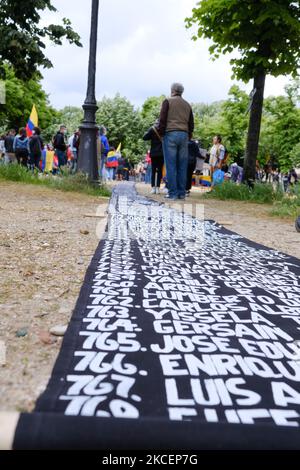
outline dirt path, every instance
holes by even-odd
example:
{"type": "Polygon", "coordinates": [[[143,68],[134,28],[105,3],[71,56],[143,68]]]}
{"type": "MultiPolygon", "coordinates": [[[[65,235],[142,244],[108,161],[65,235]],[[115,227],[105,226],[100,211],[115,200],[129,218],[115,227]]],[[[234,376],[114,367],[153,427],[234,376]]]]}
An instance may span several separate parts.
{"type": "Polygon", "coordinates": [[[79,194],[56,191],[47,188],[0,182],[0,189],[0,273],[0,341],[6,345],[6,365],[0,368],[0,410],[11,411],[31,410],[35,400],[46,385],[61,344],[61,338],[51,337],[56,343],[46,344],[51,338],[48,332],[50,327],[67,324],[78,296],[84,275],[98,243],[96,228],[102,219],[84,216],[88,213],[95,213],[100,203],[105,209],[108,201],[79,194]],[[16,332],[25,328],[29,333],[24,337],[16,337],[16,332]]]}
{"type": "MultiPolygon", "coordinates": [[[[78,296],[84,275],[98,243],[96,228],[101,220],[100,234],[106,221],[84,215],[95,213],[100,203],[103,213],[108,201],[83,195],[56,191],[46,188],[8,183],[0,183],[0,273],[0,361],[1,359],[1,344],[7,346],[6,365],[0,367],[0,411],[28,411],[33,408],[36,399],[46,386],[61,344],[61,339],[57,338],[54,344],[46,344],[50,337],[48,331],[51,326],[67,324],[78,296]],[[16,332],[24,328],[28,331],[25,337],[16,337],[16,332]]],[[[188,211],[192,211],[191,203],[204,203],[205,217],[220,222],[231,222],[226,227],[250,239],[300,258],[300,236],[296,233],[292,222],[268,217],[269,206],[236,202],[211,200],[203,200],[198,192],[193,193],[186,207],[188,211]]],[[[143,194],[149,194],[149,187],[139,183],[138,190],[143,194]]],[[[154,196],[162,201],[164,196],[154,196]]]]}
{"type": "MultiPolygon", "coordinates": [[[[296,232],[293,220],[274,217],[269,216],[270,209],[270,205],[249,203],[237,201],[224,201],[213,199],[204,199],[202,195],[197,189],[193,189],[190,197],[186,199],[185,206],[185,210],[191,214],[193,210],[193,204],[204,204],[204,215],[205,219],[211,219],[222,224],[226,221],[226,228],[256,242],[296,257],[300,259],[300,235],[296,232]]],[[[142,184],[138,184],[137,189],[141,194],[149,196],[149,186],[142,184]]],[[[156,196],[150,195],[151,198],[165,202],[167,201],[163,195],[156,196]]],[[[183,204],[176,201],[176,204],[183,204]]]]}

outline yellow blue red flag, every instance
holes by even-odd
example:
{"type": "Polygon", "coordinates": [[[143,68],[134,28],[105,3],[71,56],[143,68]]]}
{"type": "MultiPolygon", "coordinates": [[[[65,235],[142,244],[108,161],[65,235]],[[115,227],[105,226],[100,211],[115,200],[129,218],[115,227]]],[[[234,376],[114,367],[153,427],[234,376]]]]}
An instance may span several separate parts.
{"type": "Polygon", "coordinates": [[[33,105],[30,117],[26,127],[27,136],[29,137],[33,135],[32,134],[33,128],[38,126],[38,114],[35,105],[33,105]]]}

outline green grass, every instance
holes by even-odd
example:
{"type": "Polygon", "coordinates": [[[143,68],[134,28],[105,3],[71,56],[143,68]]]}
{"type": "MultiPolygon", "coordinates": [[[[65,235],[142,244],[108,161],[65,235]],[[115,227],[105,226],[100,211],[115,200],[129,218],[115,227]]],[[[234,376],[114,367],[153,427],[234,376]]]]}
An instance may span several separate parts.
{"type": "Polygon", "coordinates": [[[265,184],[259,183],[255,184],[253,189],[250,189],[247,185],[243,184],[238,185],[234,183],[227,181],[220,185],[215,186],[211,192],[206,194],[206,197],[211,198],[215,198],[223,200],[227,200],[229,199],[243,201],[248,201],[257,203],[268,204],[281,200],[284,196],[283,191],[279,189],[275,191],[274,190],[271,184],[265,184]]]}
{"type": "Polygon", "coordinates": [[[246,201],[261,204],[267,204],[271,205],[270,215],[280,217],[296,218],[300,213],[300,190],[299,185],[292,189],[290,194],[286,194],[280,189],[274,189],[271,184],[256,183],[253,189],[250,189],[246,184],[237,185],[231,182],[225,182],[222,184],[217,186],[209,193],[204,196],[206,198],[214,198],[222,200],[231,200],[246,201]]]}
{"type": "Polygon", "coordinates": [[[291,218],[297,218],[300,214],[300,198],[295,196],[294,198],[287,197],[284,199],[275,203],[274,204],[271,211],[271,215],[284,218],[286,217],[291,218]]]}
{"type": "Polygon", "coordinates": [[[108,188],[100,185],[99,186],[91,184],[87,179],[85,175],[78,173],[73,175],[67,170],[63,170],[59,176],[54,176],[50,174],[43,174],[36,171],[32,172],[21,166],[13,164],[7,165],[0,164],[0,180],[4,180],[27,184],[37,185],[68,192],[77,192],[93,196],[109,197],[111,194],[108,188]]]}

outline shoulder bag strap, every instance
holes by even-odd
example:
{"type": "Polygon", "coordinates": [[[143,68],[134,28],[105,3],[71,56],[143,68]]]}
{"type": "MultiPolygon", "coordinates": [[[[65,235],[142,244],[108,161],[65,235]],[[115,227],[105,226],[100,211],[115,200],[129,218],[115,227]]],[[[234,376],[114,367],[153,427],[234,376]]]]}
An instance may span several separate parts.
{"type": "Polygon", "coordinates": [[[162,139],[155,126],[152,127],[152,128],[154,131],[159,140],[162,142],[162,139]]]}

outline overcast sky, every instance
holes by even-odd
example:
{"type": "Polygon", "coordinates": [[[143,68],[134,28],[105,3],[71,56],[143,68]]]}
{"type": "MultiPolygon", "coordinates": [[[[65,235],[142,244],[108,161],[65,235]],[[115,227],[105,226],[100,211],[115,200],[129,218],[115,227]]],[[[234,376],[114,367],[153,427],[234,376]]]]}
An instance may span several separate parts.
{"type": "MultiPolygon", "coordinates": [[[[191,39],[191,31],[185,29],[184,18],[190,14],[197,1],[193,0],[100,0],[97,84],[97,99],[107,96],[112,97],[118,92],[127,97],[137,106],[141,105],[147,97],[169,93],[170,84],[175,81],[181,81],[186,88],[185,98],[191,101],[208,103],[225,98],[232,83],[229,57],[223,57],[214,62],[210,59],[208,49],[209,43],[203,39],[193,43],[191,39]]],[[[64,16],[70,18],[74,28],[81,36],[84,48],[69,45],[48,47],[47,54],[54,64],[54,69],[44,71],[44,88],[50,96],[51,103],[59,109],[67,105],[80,106],[84,100],[86,89],[91,0],[53,0],[53,4],[58,8],[59,14],[45,14],[43,18],[44,22],[57,21],[64,16]]],[[[276,95],[282,93],[288,78],[267,78],[266,95],[276,95]]],[[[250,93],[251,85],[239,84],[250,93]]]]}

